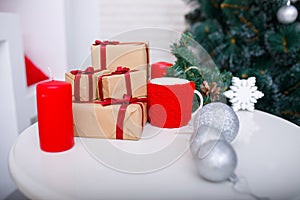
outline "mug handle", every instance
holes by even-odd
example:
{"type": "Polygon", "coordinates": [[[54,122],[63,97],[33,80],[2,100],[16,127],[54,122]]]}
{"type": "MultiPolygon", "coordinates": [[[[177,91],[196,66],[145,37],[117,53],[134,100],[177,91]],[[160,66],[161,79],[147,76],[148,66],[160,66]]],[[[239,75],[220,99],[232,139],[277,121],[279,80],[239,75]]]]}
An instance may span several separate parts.
{"type": "Polygon", "coordinates": [[[203,98],[201,94],[198,90],[194,90],[194,94],[195,94],[199,97],[200,101],[199,107],[192,113],[192,118],[196,115],[199,110],[203,107],[203,98]]]}

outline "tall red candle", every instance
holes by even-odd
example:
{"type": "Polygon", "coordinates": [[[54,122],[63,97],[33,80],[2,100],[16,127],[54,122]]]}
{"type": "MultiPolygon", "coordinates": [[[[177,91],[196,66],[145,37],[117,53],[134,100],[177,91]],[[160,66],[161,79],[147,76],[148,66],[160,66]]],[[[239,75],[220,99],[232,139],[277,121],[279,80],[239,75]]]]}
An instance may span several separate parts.
{"type": "Polygon", "coordinates": [[[156,62],[151,65],[151,79],[164,77],[165,76],[167,75],[167,68],[168,68],[173,65],[172,64],[167,62],[156,62]]]}
{"type": "Polygon", "coordinates": [[[66,82],[60,81],[51,80],[51,81],[44,82],[37,85],[36,89],[37,101],[38,123],[39,134],[40,144],[41,149],[47,152],[59,152],[64,151],[70,149],[74,145],[73,126],[72,101],[72,91],[71,84],[66,82]]]}

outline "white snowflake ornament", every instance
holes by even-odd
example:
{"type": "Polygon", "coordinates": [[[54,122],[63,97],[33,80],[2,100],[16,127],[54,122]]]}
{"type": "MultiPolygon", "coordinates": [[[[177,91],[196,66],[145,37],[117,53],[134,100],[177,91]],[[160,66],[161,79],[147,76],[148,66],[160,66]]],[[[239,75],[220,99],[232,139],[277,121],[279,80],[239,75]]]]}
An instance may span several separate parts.
{"type": "Polygon", "coordinates": [[[261,98],[265,95],[262,92],[257,90],[257,86],[255,86],[256,82],[256,78],[255,77],[251,77],[247,79],[242,79],[242,80],[236,77],[232,77],[232,86],[230,86],[230,90],[224,92],[225,96],[231,100],[228,100],[232,103],[232,107],[234,111],[243,110],[254,111],[254,104],[257,103],[257,99],[261,98]]]}

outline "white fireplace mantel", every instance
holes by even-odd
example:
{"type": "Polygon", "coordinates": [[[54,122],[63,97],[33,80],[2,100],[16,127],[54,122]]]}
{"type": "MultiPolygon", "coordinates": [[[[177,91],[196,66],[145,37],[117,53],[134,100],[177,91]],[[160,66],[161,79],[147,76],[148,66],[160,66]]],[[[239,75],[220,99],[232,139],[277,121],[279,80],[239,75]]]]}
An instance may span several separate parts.
{"type": "Polygon", "coordinates": [[[8,153],[12,144],[17,137],[19,133],[31,124],[30,119],[35,116],[35,107],[34,88],[32,87],[27,88],[26,81],[23,46],[20,24],[19,18],[17,14],[7,13],[0,13],[0,71],[0,98],[1,96],[0,105],[0,136],[1,140],[0,145],[0,199],[2,199],[16,189],[16,188],[9,175],[8,167],[7,165],[8,153]]]}

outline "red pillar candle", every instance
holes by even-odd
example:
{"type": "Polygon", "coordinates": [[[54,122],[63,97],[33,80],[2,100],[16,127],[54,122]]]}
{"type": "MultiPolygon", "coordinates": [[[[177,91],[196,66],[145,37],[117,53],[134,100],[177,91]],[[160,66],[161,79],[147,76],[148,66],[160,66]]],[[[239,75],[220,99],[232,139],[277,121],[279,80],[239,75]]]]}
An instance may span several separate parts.
{"type": "Polygon", "coordinates": [[[165,76],[167,75],[167,68],[168,68],[173,65],[173,64],[166,62],[156,62],[151,65],[151,79],[164,77],[165,76]]]}
{"type": "Polygon", "coordinates": [[[72,93],[71,84],[66,82],[60,81],[51,80],[51,81],[44,82],[37,85],[36,89],[37,101],[38,123],[39,132],[40,146],[43,151],[50,152],[59,152],[64,151],[70,149],[74,145],[73,126],[72,101],[72,93]]]}

